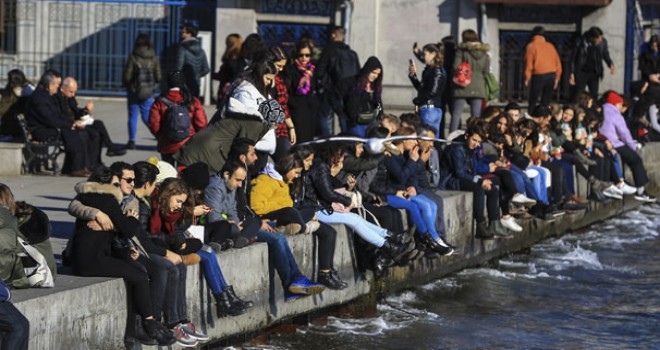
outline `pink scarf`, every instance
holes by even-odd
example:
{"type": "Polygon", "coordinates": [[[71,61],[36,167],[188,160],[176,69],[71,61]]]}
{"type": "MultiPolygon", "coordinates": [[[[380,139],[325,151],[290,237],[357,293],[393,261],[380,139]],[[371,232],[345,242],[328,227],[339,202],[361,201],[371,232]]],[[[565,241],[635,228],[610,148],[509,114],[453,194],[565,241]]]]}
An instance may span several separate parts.
{"type": "Polygon", "coordinates": [[[296,60],[296,68],[303,74],[298,84],[296,91],[298,95],[306,95],[310,92],[311,88],[311,80],[315,67],[312,63],[303,64],[296,60]]]}

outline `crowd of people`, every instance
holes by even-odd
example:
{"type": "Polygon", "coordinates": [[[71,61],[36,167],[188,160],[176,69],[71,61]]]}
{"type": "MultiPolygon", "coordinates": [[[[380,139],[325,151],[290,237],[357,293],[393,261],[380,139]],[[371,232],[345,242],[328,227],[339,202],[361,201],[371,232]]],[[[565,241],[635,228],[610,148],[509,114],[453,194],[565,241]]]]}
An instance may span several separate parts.
{"type": "MultiPolygon", "coordinates": [[[[608,201],[630,195],[642,202],[656,202],[644,188],[649,181],[638,150],[658,132],[637,132],[658,124],[656,92],[660,79],[658,40],[652,37],[642,68],[644,80],[636,102],[612,90],[598,95],[598,80],[602,75],[602,59],[615,74],[601,30],[592,28],[583,37],[572,58],[571,75],[577,89],[574,102],[562,105],[551,100],[563,68],[541,28],[534,28],[527,48],[525,80],[531,91],[527,113],[515,102],[501,108],[487,104],[488,47],[472,29],[463,32],[460,46],[451,38],[412,49],[425,66],[420,79],[412,59],[407,72],[416,91],[415,112],[395,116],[383,110],[383,66],[377,57],[369,57],[360,68],[358,56],[344,41],[344,28],[333,28],[329,45],[320,52],[311,38],[301,38],[288,53],[280,47],[267,47],[258,35],[229,35],[220,70],[212,76],[220,81],[218,109],[209,121],[199,99],[199,77],[208,73],[208,64],[201,58],[193,27],[187,27],[176,69],[166,72],[166,89],[155,99],[151,90],[162,74],[147,35],[139,34],[124,77],[129,91],[129,141],[127,147],[115,147],[101,121],[83,122],[94,104],[79,108],[75,100],[76,80],[51,70],[44,74],[34,92],[14,70],[7,91],[15,103],[25,97],[24,108],[34,139],[62,136],[67,148],[67,169],[72,175],[89,177],[77,185],[68,212],[76,218],[75,233],[62,257],[78,276],[122,277],[127,283],[130,315],[125,338],[127,343],[192,346],[209,339],[188,317],[186,305],[186,266],[199,264],[215,302],[217,317],[244,315],[254,304],[238,296],[246,291],[226,280],[215,254],[261,242],[268,244],[269,263],[278,273],[286,302],[349,286],[333,265],[338,224],[354,231],[359,269],[382,274],[389,266],[410,264],[418,259],[452,255],[457,248],[448,240],[441,189],[473,192],[474,238],[484,240],[508,238],[523,230],[520,221],[533,217],[547,221],[586,208],[588,201],[608,201]],[[134,146],[138,111],[156,139],[159,157],[131,164],[119,161],[107,167],[101,163],[100,146],[105,144],[108,156],[121,155],[134,146]],[[302,273],[287,241],[290,235],[303,235],[319,241],[315,279],[302,273]],[[589,183],[588,198],[577,195],[574,171],[589,183]],[[372,139],[382,139],[382,152],[369,152],[364,146],[372,139]],[[633,173],[633,185],[625,182],[623,164],[633,173]],[[335,114],[342,131],[332,138],[335,114]],[[466,102],[470,104],[470,119],[461,119],[466,102]],[[448,129],[441,121],[451,117],[448,129]],[[446,135],[446,143],[433,141],[446,135]],[[410,227],[403,227],[405,214],[410,227]]],[[[19,215],[11,195],[3,195],[0,187],[0,213],[10,218],[19,215]]],[[[2,279],[12,286],[14,274],[3,269],[2,279]]],[[[19,236],[11,219],[1,221],[19,236]]]]}

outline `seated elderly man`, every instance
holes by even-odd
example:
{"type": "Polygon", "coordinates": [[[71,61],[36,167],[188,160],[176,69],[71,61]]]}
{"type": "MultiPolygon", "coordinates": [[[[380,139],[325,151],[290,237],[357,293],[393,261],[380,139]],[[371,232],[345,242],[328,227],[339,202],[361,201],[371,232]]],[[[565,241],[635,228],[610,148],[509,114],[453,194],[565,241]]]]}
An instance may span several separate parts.
{"type": "Polygon", "coordinates": [[[91,113],[94,108],[94,103],[90,100],[83,108],[79,107],[75,96],[78,89],[77,81],[72,77],[66,77],[62,82],[57,92],[54,97],[62,114],[66,116],[70,122],[82,120],[82,130],[88,133],[93,147],[92,155],[97,164],[101,163],[100,151],[104,144],[107,148],[106,156],[112,157],[124,155],[127,150],[113,143],[104,124],[101,120],[95,119],[86,120],[86,118],[91,117],[91,113]]]}
{"type": "Polygon", "coordinates": [[[48,72],[42,76],[37,87],[31,96],[26,107],[26,119],[31,130],[32,138],[37,141],[46,141],[60,136],[64,142],[66,156],[63,172],[68,173],[73,176],[88,177],[91,173],[91,168],[94,163],[89,153],[90,143],[88,134],[83,131],[82,121],[71,122],[61,113],[53,97],[57,92],[59,84],[54,73],[48,72]]]}

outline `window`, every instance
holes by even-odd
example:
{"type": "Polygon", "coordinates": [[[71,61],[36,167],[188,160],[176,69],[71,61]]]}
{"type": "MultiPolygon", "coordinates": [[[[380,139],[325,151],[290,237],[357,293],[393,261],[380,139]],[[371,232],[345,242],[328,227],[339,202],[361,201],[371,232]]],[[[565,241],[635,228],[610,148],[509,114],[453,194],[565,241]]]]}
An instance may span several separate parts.
{"type": "Polygon", "coordinates": [[[16,53],[16,16],[17,0],[0,0],[0,53],[16,53]]]}

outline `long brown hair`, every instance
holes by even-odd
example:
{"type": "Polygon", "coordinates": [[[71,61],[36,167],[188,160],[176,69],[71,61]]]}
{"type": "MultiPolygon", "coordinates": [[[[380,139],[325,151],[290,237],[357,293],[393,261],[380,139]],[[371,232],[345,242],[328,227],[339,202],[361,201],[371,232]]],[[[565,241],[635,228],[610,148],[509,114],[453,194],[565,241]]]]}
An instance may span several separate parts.
{"type": "MultiPolygon", "coordinates": [[[[184,194],[188,197],[190,197],[190,192],[188,187],[183,180],[176,178],[168,178],[161,183],[159,188],[158,201],[160,213],[163,215],[167,215],[170,211],[169,204],[169,199],[173,196],[184,194]]],[[[184,207],[183,213],[187,218],[188,214],[187,207],[184,207]]]]}
{"type": "Polygon", "coordinates": [[[227,36],[225,41],[226,47],[225,51],[222,56],[221,61],[224,62],[230,60],[235,60],[239,57],[241,49],[243,42],[242,38],[239,34],[233,33],[227,36]]]}
{"type": "Polygon", "coordinates": [[[15,200],[13,194],[8,186],[4,184],[0,183],[0,206],[4,206],[14,215],[15,215],[16,209],[16,205],[15,200]]]}

